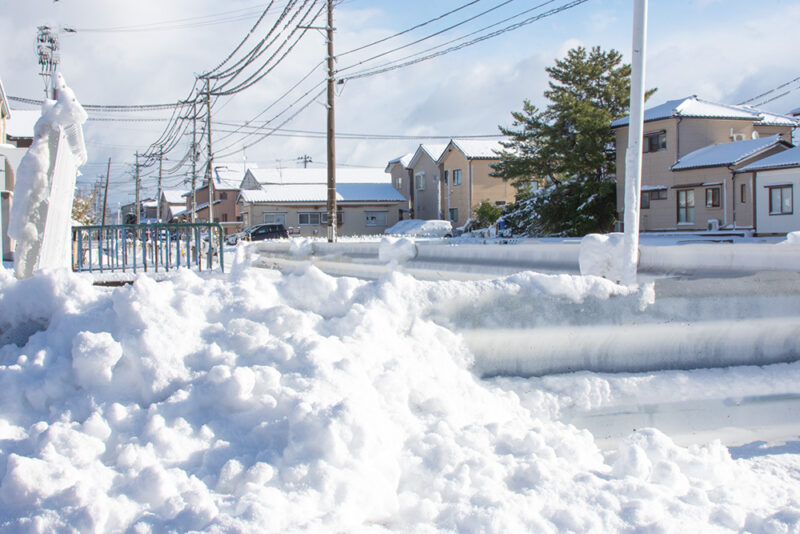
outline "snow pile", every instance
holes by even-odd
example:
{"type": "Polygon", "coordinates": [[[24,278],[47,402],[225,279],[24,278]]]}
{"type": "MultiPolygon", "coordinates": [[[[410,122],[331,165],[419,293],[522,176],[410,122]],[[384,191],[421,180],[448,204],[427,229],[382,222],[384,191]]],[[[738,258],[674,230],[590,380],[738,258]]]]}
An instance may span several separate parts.
{"type": "Polygon", "coordinates": [[[380,242],[378,251],[379,259],[382,263],[396,262],[401,264],[414,259],[418,253],[414,241],[406,238],[398,238],[383,237],[380,242]]]}
{"type": "Polygon", "coordinates": [[[777,243],[783,245],[790,245],[795,246],[800,245],[800,231],[796,231],[794,232],[790,232],[786,234],[786,240],[777,243]]]}
{"type": "Polygon", "coordinates": [[[69,267],[69,254],[71,210],[77,169],[86,162],[86,156],[81,127],[88,117],[59,72],[56,80],[57,100],[45,100],[42,106],[42,116],[36,123],[33,142],[18,167],[8,231],[8,236],[17,241],[15,252],[15,271],[20,278],[27,278],[38,268],[69,267]]]}
{"type": "Polygon", "coordinates": [[[623,233],[611,233],[609,234],[589,234],[582,238],[580,247],[579,260],[581,274],[599,276],[603,277],[618,283],[623,277],[624,266],[623,233]]]}
{"type": "Polygon", "coordinates": [[[480,381],[470,372],[471,356],[458,334],[433,320],[438,311],[458,298],[516,297],[531,289],[530,298],[603,299],[626,293],[606,280],[529,274],[483,282],[421,282],[398,273],[373,282],[328,277],[312,266],[286,275],[242,266],[229,275],[179,271],[162,283],[140,276],[133,285],[104,291],[67,272],[50,272],[19,281],[0,271],[0,333],[4,344],[0,349],[0,527],[4,531],[156,532],[196,530],[206,532],[671,532],[745,530],[756,532],[785,532],[800,529],[800,470],[757,469],[747,460],[734,460],[719,443],[684,450],[653,429],[634,433],[617,453],[604,457],[589,433],[551,419],[543,406],[558,402],[555,396],[539,389],[508,391],[500,381],[480,381]]]}
{"type": "Polygon", "coordinates": [[[441,220],[427,220],[412,219],[400,221],[391,227],[386,229],[384,233],[390,235],[402,235],[426,237],[439,237],[452,236],[453,233],[451,221],[441,220]]]}

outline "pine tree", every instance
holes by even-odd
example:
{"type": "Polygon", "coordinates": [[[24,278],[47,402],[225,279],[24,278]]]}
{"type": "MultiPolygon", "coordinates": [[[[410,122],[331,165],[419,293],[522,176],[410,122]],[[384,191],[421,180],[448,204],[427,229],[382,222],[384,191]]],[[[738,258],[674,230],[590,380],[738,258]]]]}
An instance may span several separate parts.
{"type": "Polygon", "coordinates": [[[522,112],[512,112],[513,122],[510,128],[498,127],[510,140],[502,143],[501,161],[493,166],[493,175],[511,182],[520,189],[516,202],[505,209],[505,216],[516,230],[535,235],[583,235],[588,232],[609,230],[613,225],[616,210],[614,189],[615,157],[614,137],[609,125],[612,121],[625,115],[629,106],[630,66],[622,62],[622,56],[617,50],[603,51],[597,46],[588,51],[583,46],[569,50],[564,59],[556,60],[555,66],[546,68],[551,80],[544,95],[550,103],[541,111],[529,101],[524,100],[522,112]],[[542,190],[531,187],[532,182],[546,187],[542,190]]]}

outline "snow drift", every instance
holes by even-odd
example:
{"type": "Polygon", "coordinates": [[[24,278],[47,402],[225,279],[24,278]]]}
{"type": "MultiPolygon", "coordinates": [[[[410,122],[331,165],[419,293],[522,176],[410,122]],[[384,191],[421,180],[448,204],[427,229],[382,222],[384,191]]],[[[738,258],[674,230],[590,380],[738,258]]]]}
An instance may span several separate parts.
{"type": "MultiPolygon", "coordinates": [[[[470,372],[471,356],[460,336],[434,320],[436,311],[456,300],[521,295],[574,301],[615,298],[626,291],[604,279],[529,274],[481,282],[422,282],[398,273],[371,282],[329,277],[313,267],[286,274],[240,266],[227,276],[181,270],[160,284],[141,275],[133,285],[106,291],[67,271],[42,273],[21,281],[0,269],[0,403],[0,531],[180,532],[662,532],[717,531],[785,532],[800,529],[800,470],[733,458],[719,442],[685,450],[654,429],[633,433],[616,453],[603,455],[590,434],[555,420],[558,404],[589,398],[598,405],[612,394],[601,378],[564,378],[557,393],[538,387],[536,381],[482,381],[470,372]]],[[[780,375],[797,379],[798,366],[784,366],[780,375]]],[[[624,386],[629,395],[645,377],[624,386]]]]}

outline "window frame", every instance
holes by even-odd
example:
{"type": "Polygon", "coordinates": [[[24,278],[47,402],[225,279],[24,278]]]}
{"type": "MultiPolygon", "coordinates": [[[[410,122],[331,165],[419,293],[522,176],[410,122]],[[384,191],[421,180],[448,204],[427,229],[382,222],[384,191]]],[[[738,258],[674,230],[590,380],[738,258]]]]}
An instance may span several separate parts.
{"type": "Polygon", "coordinates": [[[458,221],[458,208],[456,207],[450,207],[448,211],[448,215],[450,223],[454,223],[458,221]]]}
{"type": "Polygon", "coordinates": [[[425,189],[425,175],[424,171],[419,173],[415,174],[415,190],[418,191],[424,191],[425,189]]]}
{"type": "Polygon", "coordinates": [[[705,204],[706,208],[712,209],[721,208],[721,186],[714,186],[705,188],[705,204]]]}
{"type": "Polygon", "coordinates": [[[453,169],[453,186],[457,186],[462,185],[462,169],[453,169]]]}
{"type": "Polygon", "coordinates": [[[793,185],[791,184],[772,185],[764,186],[769,190],[768,205],[769,210],[768,212],[770,216],[793,215],[793,185]],[[779,195],[779,209],[775,211],[773,203],[774,199],[773,196],[777,191],[779,195]],[[784,210],[787,199],[788,199],[788,210],[784,210]],[[788,191],[788,195],[784,194],[788,191]]]}
{"type": "MultiPolygon", "coordinates": [[[[343,226],[343,209],[337,209],[337,226],[343,226]]],[[[321,225],[327,226],[328,222],[328,216],[327,211],[321,213],[320,217],[321,225]]]]}
{"type": "Polygon", "coordinates": [[[748,183],[741,183],[740,186],[740,204],[746,204],[747,200],[747,194],[746,196],[747,188],[748,183]]]}
{"type": "Polygon", "coordinates": [[[298,226],[321,226],[321,213],[317,211],[306,211],[304,212],[298,212],[298,226]],[[316,223],[312,222],[313,216],[316,216],[317,221],[316,223]],[[307,222],[302,222],[304,215],[307,219],[307,222]]]}
{"type": "Polygon", "coordinates": [[[388,211],[376,211],[373,210],[364,212],[365,220],[365,227],[388,227],[388,211]],[[371,216],[375,218],[374,222],[369,221],[371,216]],[[378,217],[382,217],[382,223],[378,218],[378,217]]]}
{"type": "Polygon", "coordinates": [[[286,228],[286,213],[265,212],[262,214],[263,224],[281,224],[286,228]],[[275,219],[281,219],[279,220],[267,220],[268,217],[275,219]]]}
{"type": "Polygon", "coordinates": [[[661,130],[657,131],[644,133],[642,147],[643,153],[648,153],[664,151],[667,149],[666,130],[661,130]]]}
{"type": "Polygon", "coordinates": [[[678,189],[676,203],[677,211],[677,224],[684,225],[695,224],[695,197],[693,189],[678,189]],[[683,218],[681,215],[683,212],[683,218]]]}

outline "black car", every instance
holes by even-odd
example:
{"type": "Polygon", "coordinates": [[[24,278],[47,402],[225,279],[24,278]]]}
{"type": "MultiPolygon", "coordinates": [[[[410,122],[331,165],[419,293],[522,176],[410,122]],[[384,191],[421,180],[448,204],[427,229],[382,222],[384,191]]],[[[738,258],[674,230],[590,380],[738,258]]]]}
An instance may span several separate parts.
{"type": "Polygon", "coordinates": [[[287,229],[281,224],[263,224],[248,229],[244,239],[252,241],[257,241],[269,239],[288,238],[289,236],[287,229]]]}

